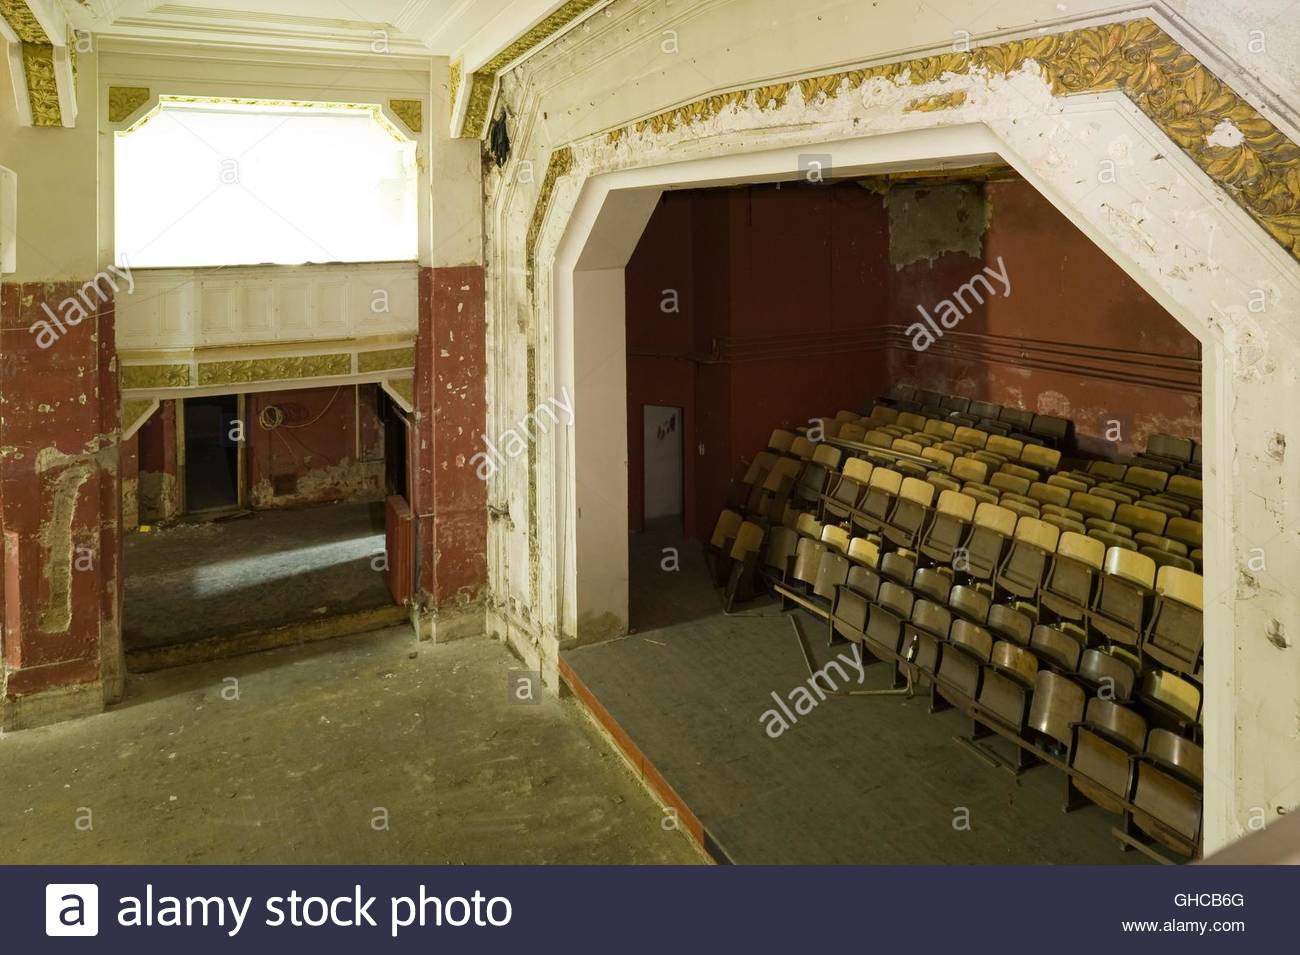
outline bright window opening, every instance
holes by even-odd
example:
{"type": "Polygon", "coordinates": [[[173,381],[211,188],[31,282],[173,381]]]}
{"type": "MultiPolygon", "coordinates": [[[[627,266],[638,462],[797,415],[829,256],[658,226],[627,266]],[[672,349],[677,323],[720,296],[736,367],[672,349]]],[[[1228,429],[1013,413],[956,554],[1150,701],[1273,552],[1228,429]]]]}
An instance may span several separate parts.
{"type": "Polygon", "coordinates": [[[418,253],[415,144],[404,140],[369,107],[237,104],[214,101],[184,102],[164,100],[160,108],[134,130],[117,134],[115,160],[115,235],[118,264],[134,267],[167,267],[415,260],[418,253]]]}

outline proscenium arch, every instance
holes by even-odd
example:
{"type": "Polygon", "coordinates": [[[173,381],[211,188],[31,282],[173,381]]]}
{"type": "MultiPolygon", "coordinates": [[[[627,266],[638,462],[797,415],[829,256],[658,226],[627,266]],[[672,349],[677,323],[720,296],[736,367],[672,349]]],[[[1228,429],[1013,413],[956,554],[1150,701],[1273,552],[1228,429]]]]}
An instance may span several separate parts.
{"type": "MultiPolygon", "coordinates": [[[[1206,475],[1205,742],[1205,851],[1239,837],[1258,808],[1294,803],[1296,781],[1269,775],[1267,744],[1242,733],[1248,689],[1272,679],[1256,649],[1244,652],[1244,634],[1262,624],[1261,609],[1238,595],[1237,565],[1259,537],[1242,526],[1247,496],[1266,476],[1242,470],[1243,454],[1257,459],[1254,446],[1284,426],[1285,415],[1233,417],[1240,404],[1272,388],[1260,351],[1273,345],[1300,354],[1300,339],[1285,326],[1297,316],[1300,287],[1295,261],[1123,97],[1112,93],[1071,98],[1060,112],[1127,135],[1137,144],[1134,174],[1140,200],[1129,187],[1080,182],[1073,164],[1055,161],[1033,124],[981,123],[930,126],[828,142],[813,129],[770,128],[717,136],[691,150],[701,156],[673,163],[633,165],[602,171],[599,161],[579,170],[567,188],[557,188],[538,243],[537,302],[544,348],[538,367],[537,395],[572,393],[576,419],[571,434],[559,434],[539,455],[537,481],[544,620],[554,620],[559,638],[584,642],[626,632],[628,612],[625,314],[623,269],[664,189],[709,187],[797,178],[800,154],[832,153],[836,178],[926,167],[971,165],[1000,157],[1015,168],[1202,343],[1202,417],[1206,475]],[[1267,316],[1252,316],[1241,303],[1262,288],[1271,302],[1267,316]]],[[[1296,626],[1295,597],[1281,594],[1264,616],[1296,626]]]]}

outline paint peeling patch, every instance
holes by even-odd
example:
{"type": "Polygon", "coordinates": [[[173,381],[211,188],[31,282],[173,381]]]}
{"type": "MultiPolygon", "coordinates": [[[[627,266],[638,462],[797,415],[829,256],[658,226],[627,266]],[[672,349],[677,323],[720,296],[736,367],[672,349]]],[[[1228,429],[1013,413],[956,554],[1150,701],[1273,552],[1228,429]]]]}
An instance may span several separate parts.
{"type": "Polygon", "coordinates": [[[1207,146],[1234,149],[1242,144],[1245,138],[1243,133],[1231,120],[1225,119],[1218,123],[1206,139],[1207,146]]]}
{"type": "Polygon", "coordinates": [[[1285,636],[1285,626],[1274,617],[1270,622],[1269,628],[1266,635],[1269,642],[1279,649],[1287,649],[1290,645],[1285,636]]]}
{"type": "Polygon", "coordinates": [[[83,463],[66,468],[53,480],[52,499],[48,518],[42,525],[39,538],[45,553],[45,576],[48,586],[48,599],[40,619],[40,629],[47,633],[64,633],[70,629],[72,614],[72,571],[75,548],[73,529],[73,520],[81,489],[95,471],[91,465],[83,463]]]}
{"type": "Polygon", "coordinates": [[[1284,460],[1286,448],[1286,440],[1284,435],[1280,433],[1274,433],[1270,438],[1268,445],[1267,452],[1274,460],[1280,463],[1284,460]]]}
{"type": "Polygon", "coordinates": [[[890,260],[896,270],[917,261],[932,261],[945,253],[956,252],[979,258],[983,255],[983,236],[988,227],[989,211],[982,186],[977,183],[950,183],[934,186],[892,188],[886,197],[890,225],[889,244],[890,260]]]}

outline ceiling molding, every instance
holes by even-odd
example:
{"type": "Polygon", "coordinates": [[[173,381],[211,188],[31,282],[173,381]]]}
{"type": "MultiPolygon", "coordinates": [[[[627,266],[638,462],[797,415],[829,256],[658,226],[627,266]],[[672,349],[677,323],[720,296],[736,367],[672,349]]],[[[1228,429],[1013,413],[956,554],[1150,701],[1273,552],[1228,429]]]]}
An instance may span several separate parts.
{"type": "Polygon", "coordinates": [[[13,82],[17,119],[21,126],[70,127],[75,124],[77,109],[75,81],[75,51],[67,43],[71,27],[63,11],[50,0],[0,0],[0,38],[4,41],[6,57],[13,82]]]}
{"type": "MultiPolygon", "coordinates": [[[[568,0],[557,5],[551,4],[551,10],[525,29],[503,33],[501,23],[494,20],[486,49],[491,52],[477,55],[465,51],[456,60],[460,64],[458,90],[452,104],[451,136],[481,139],[486,130],[498,87],[500,75],[513,67],[608,5],[613,0],[568,0]]],[[[481,48],[489,31],[485,30],[475,38],[475,45],[481,48]]]]}

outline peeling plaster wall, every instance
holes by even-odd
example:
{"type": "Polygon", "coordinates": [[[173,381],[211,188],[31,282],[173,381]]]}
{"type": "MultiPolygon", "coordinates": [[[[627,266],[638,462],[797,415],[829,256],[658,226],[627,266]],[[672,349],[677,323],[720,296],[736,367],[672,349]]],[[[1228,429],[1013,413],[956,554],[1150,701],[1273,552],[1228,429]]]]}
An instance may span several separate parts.
{"type": "Polygon", "coordinates": [[[5,545],[3,660],[0,727],[14,729],[99,710],[120,697],[124,681],[120,637],[120,520],[118,386],[112,300],[81,293],[99,270],[96,252],[97,56],[84,54],[78,61],[78,125],[72,129],[37,129],[17,126],[8,74],[0,78],[0,163],[18,173],[18,270],[0,285],[0,525],[5,545]],[[70,319],[56,340],[42,349],[29,328],[52,313],[70,319]],[[80,298],[85,317],[63,304],[80,298]]]}
{"type": "Polygon", "coordinates": [[[250,505],[256,508],[280,507],[348,500],[380,500],[384,489],[384,431],[378,415],[377,385],[362,385],[249,394],[246,399],[247,467],[250,505]],[[271,431],[261,426],[260,419],[267,408],[277,408],[284,416],[284,423],[271,431]]]}
{"type": "MultiPolygon", "coordinates": [[[[486,235],[489,269],[489,425],[519,415],[535,395],[520,372],[535,354],[538,389],[571,374],[572,318],[595,321],[584,303],[590,284],[550,270],[558,255],[575,262],[568,238],[598,227],[607,251],[581,267],[621,271],[628,237],[598,211],[605,188],[752,180],[755,175],[798,175],[795,153],[829,154],[866,170],[928,156],[1004,156],[1203,342],[1206,409],[1206,844],[1210,850],[1300,802],[1300,666],[1290,659],[1300,627],[1300,597],[1292,585],[1300,566],[1300,544],[1288,530],[1300,516],[1295,456],[1283,453],[1291,409],[1299,402],[1300,271],[1296,262],[1121,93],[1056,98],[1031,63],[1009,76],[951,75],[920,85],[874,80],[849,93],[804,97],[798,85],[777,99],[758,93],[680,128],[631,133],[612,144],[603,131],[713,93],[951,48],[950,27],[966,18],[964,5],[937,0],[929,17],[902,6],[812,2],[796,8],[771,0],[685,4],[658,2],[618,3],[506,76],[503,91],[514,119],[512,164],[486,179],[486,235]],[[1098,168],[1121,155],[1119,181],[1098,182],[1098,168]],[[556,146],[574,146],[552,176],[544,175],[556,146]],[[1267,572],[1239,573],[1257,551],[1265,555],[1267,572]],[[677,30],[677,53],[665,53],[665,30],[677,30]],[[542,192],[549,194],[543,219],[532,218],[542,192]],[[908,109],[922,96],[945,108],[908,109]]],[[[573,515],[589,492],[568,472],[583,446],[581,413],[575,431],[537,449],[535,468],[494,480],[489,494],[516,518],[492,525],[489,625],[554,682],[556,653],[568,639],[585,558],[574,550],[573,515]],[[537,521],[520,521],[532,499],[537,521]]],[[[1185,25],[1156,13],[1163,26],[1299,141],[1294,125],[1296,38],[1291,28],[1273,30],[1267,52],[1237,67],[1206,43],[1248,35],[1259,5],[1188,3],[1194,21],[1185,25]]],[[[996,9],[1000,29],[1049,32],[1066,21],[1055,3],[1017,3],[996,9]]],[[[638,233],[644,221],[630,191],[610,194],[638,233]]],[[[1101,5],[1083,2],[1063,16],[1084,16],[1101,5]]]]}

